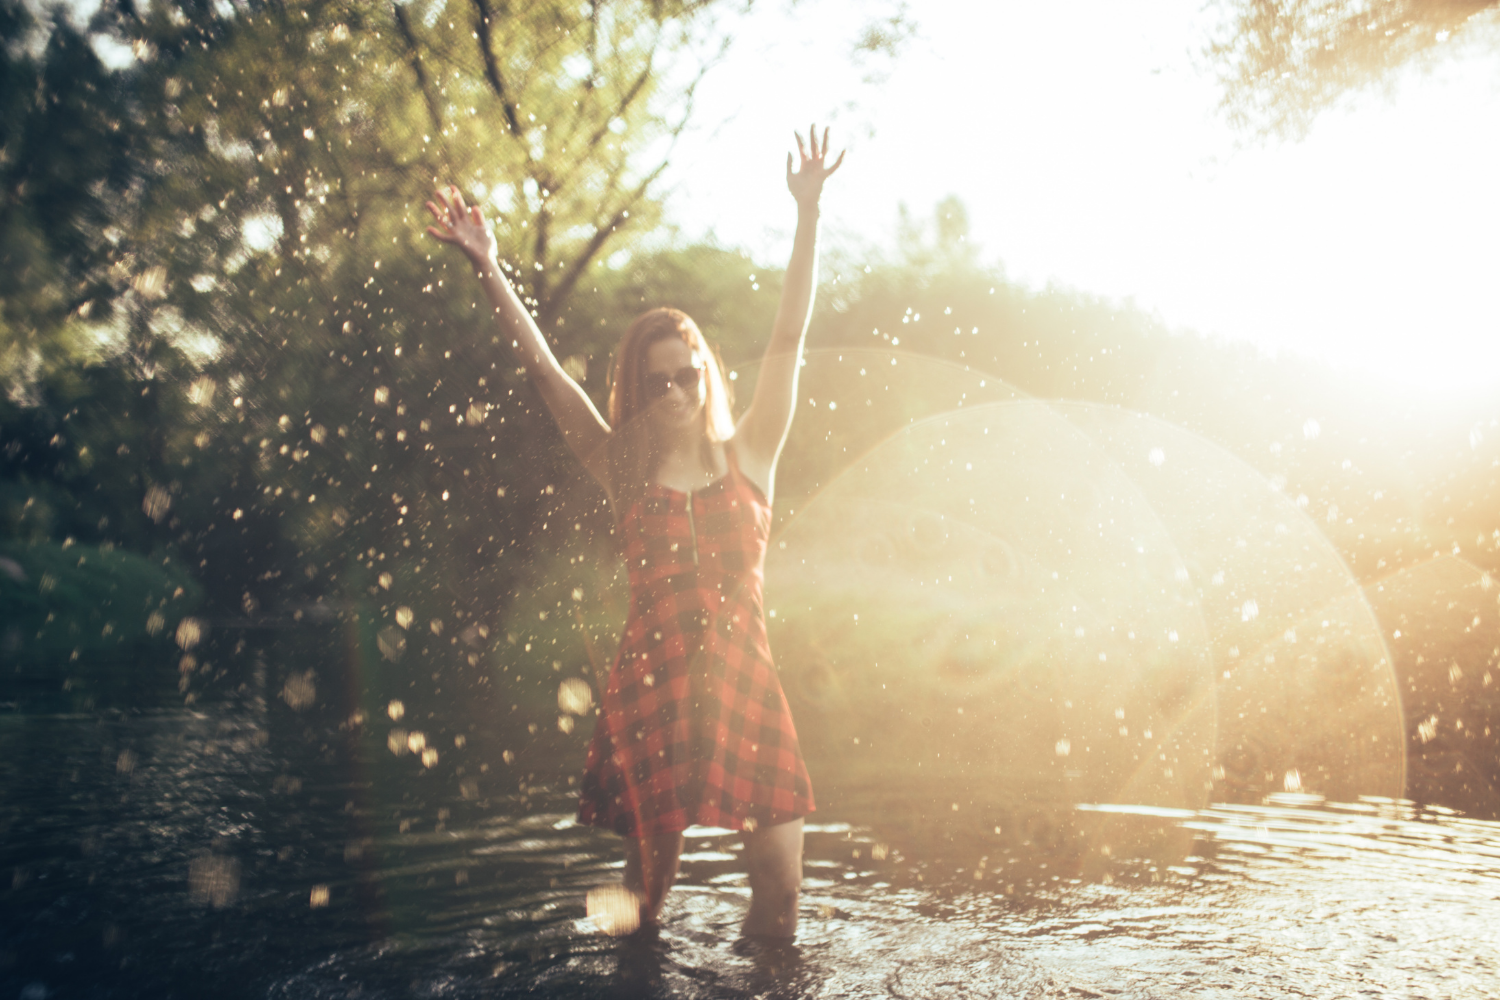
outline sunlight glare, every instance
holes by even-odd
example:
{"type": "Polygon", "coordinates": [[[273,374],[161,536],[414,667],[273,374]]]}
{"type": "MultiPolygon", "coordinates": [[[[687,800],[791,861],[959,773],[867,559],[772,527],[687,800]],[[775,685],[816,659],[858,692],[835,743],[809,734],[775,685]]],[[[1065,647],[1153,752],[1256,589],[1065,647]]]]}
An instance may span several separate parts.
{"type": "Polygon", "coordinates": [[[779,254],[789,223],[771,210],[781,196],[774,165],[790,141],[786,107],[833,124],[836,144],[851,151],[840,181],[824,198],[828,228],[856,239],[890,246],[899,205],[921,220],[946,193],[963,199],[983,261],[1002,261],[1010,278],[1038,288],[1053,283],[1156,310],[1172,326],[1250,343],[1272,353],[1291,351],[1414,389],[1491,383],[1500,369],[1500,329],[1490,297],[1500,251],[1486,236],[1500,226],[1499,100],[1491,62],[1462,56],[1430,73],[1406,71],[1385,95],[1361,94],[1318,119],[1305,141],[1259,143],[1230,129],[1217,109],[1220,93],[1206,55],[1209,15],[1197,4],[983,7],[946,1],[924,4],[916,15],[920,28],[882,82],[866,83],[851,65],[815,56],[826,39],[855,33],[860,13],[827,1],[801,4],[790,27],[783,18],[749,18],[724,67],[704,85],[705,121],[735,121],[685,138],[671,168],[680,185],[673,211],[681,224],[768,257],[779,254]]]}

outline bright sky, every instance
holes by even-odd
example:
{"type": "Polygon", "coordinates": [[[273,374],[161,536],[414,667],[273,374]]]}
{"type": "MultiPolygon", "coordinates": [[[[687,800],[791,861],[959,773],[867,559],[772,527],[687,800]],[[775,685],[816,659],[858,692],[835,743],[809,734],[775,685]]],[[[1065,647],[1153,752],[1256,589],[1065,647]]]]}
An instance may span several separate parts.
{"type": "Polygon", "coordinates": [[[825,196],[826,229],[891,246],[898,202],[925,218],[940,197],[957,193],[969,207],[972,238],[1013,277],[1037,287],[1052,282],[1157,309],[1167,323],[1364,369],[1427,390],[1500,384],[1500,50],[1447,64],[1438,73],[1403,76],[1393,98],[1370,96],[1320,119],[1303,143],[1260,146],[1230,132],[1215,112],[1219,94],[1205,60],[1206,30],[1201,0],[1161,0],[1155,3],[984,4],[961,0],[926,0],[911,7],[920,29],[882,83],[868,84],[849,56],[851,41],[873,6],[840,0],[804,0],[794,9],[761,5],[701,93],[699,121],[711,124],[685,140],[674,162],[672,214],[689,236],[708,232],[772,260],[785,254],[794,210],[779,177],[794,126],[828,121],[850,157],[825,196]]]}

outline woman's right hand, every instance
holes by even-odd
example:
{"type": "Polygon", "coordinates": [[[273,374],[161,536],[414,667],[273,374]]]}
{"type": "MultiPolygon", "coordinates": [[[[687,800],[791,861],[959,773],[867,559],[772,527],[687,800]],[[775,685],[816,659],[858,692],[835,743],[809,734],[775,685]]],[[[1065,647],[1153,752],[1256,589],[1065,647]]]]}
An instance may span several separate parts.
{"type": "Polygon", "coordinates": [[[427,232],[441,241],[457,246],[477,265],[491,257],[495,251],[495,242],[478,206],[466,205],[462,195],[456,187],[450,186],[446,192],[440,190],[435,193],[437,204],[432,201],[425,203],[438,225],[427,227],[427,232]]]}

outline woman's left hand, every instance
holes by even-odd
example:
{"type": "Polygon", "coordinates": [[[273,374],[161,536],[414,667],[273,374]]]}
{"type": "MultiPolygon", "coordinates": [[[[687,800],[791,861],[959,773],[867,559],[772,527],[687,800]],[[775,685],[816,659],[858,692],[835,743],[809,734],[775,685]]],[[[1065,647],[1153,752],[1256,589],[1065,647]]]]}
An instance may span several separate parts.
{"type": "Polygon", "coordinates": [[[800,161],[800,167],[794,172],[792,155],[788,153],[787,166],[787,187],[800,206],[816,206],[826,179],[836,171],[843,161],[844,150],[830,167],[826,165],[829,144],[826,126],[820,147],[815,125],[810,128],[807,146],[799,133],[796,137],[800,161]]]}

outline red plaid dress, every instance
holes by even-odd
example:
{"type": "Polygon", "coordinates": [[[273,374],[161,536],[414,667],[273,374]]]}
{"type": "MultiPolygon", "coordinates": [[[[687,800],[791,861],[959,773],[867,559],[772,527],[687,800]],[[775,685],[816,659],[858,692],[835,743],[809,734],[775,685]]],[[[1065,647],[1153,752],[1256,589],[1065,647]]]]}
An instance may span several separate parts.
{"type": "Polygon", "coordinates": [[[621,524],[632,599],[621,647],[609,673],[582,783],[579,820],[635,838],[681,831],[694,824],[748,830],[787,822],[814,810],[814,799],[790,713],[769,652],[763,610],[763,568],[772,512],[762,493],[741,474],[730,449],[727,475],[701,491],[686,493],[655,484],[628,510],[621,524]]]}

